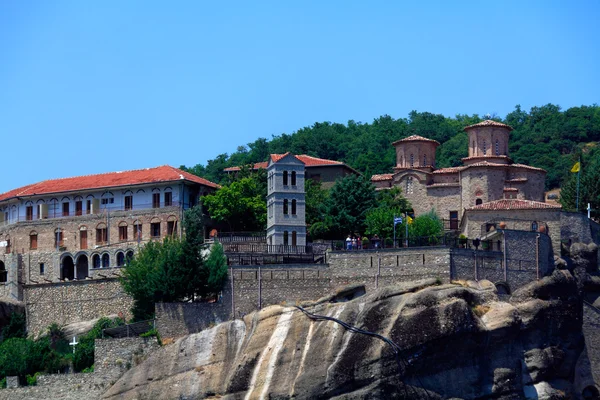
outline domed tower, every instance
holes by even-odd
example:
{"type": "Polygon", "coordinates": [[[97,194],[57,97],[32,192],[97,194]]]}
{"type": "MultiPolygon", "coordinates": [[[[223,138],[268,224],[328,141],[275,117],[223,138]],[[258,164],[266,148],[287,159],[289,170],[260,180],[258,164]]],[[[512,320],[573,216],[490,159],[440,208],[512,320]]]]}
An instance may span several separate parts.
{"type": "Polygon", "coordinates": [[[464,130],[468,133],[469,143],[469,156],[462,159],[465,165],[469,165],[479,162],[485,161],[498,164],[510,164],[511,162],[508,153],[509,133],[514,129],[505,124],[491,120],[485,120],[485,121],[465,127],[464,130]]]}
{"type": "Polygon", "coordinates": [[[397,162],[394,170],[397,171],[404,169],[416,169],[431,172],[435,167],[435,158],[436,148],[441,144],[437,141],[416,135],[413,135],[406,138],[396,141],[392,143],[396,150],[396,154],[397,162]]]}

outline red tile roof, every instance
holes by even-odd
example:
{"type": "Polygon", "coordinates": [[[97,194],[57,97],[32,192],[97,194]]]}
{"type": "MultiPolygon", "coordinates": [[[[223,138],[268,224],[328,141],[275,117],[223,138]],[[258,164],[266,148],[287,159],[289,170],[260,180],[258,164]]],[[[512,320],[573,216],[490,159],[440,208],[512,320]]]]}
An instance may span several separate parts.
{"type": "Polygon", "coordinates": [[[410,136],[396,141],[391,144],[394,145],[402,142],[417,141],[432,142],[438,145],[441,145],[438,141],[423,137],[419,135],[412,135],[410,136]]]}
{"type": "Polygon", "coordinates": [[[99,174],[48,180],[14,189],[10,191],[0,195],[0,201],[16,197],[38,195],[96,189],[152,183],[176,181],[184,180],[200,184],[214,188],[219,188],[220,186],[205,179],[173,167],[165,165],[158,167],[118,172],[114,172],[99,174]]]}
{"type": "Polygon", "coordinates": [[[438,169],[433,171],[434,175],[435,174],[456,173],[460,171],[465,169],[467,167],[462,166],[460,167],[454,167],[444,168],[438,169]]]}
{"type": "Polygon", "coordinates": [[[384,181],[391,180],[393,176],[393,174],[389,173],[387,174],[378,174],[374,175],[371,177],[371,181],[384,181]]]}
{"type": "Polygon", "coordinates": [[[561,206],[554,205],[547,203],[534,201],[530,200],[514,199],[503,199],[492,201],[468,208],[467,210],[479,211],[477,210],[517,210],[540,209],[561,209],[561,206]]]}
{"type": "MultiPolygon", "coordinates": [[[[299,160],[303,162],[307,167],[330,166],[345,166],[353,170],[352,168],[348,166],[343,162],[319,158],[307,155],[296,155],[295,157],[299,160]]],[[[253,169],[266,169],[268,165],[268,162],[260,162],[253,165],[253,169]]],[[[289,153],[283,154],[271,154],[270,157],[273,161],[278,161],[289,153]]],[[[239,166],[235,166],[233,167],[229,167],[224,169],[225,172],[233,172],[238,171],[242,168],[239,166]]]]}
{"type": "Polygon", "coordinates": [[[470,129],[482,127],[500,127],[508,129],[510,132],[514,129],[510,126],[496,121],[490,120],[485,120],[485,121],[465,127],[464,130],[466,131],[470,129]]]}

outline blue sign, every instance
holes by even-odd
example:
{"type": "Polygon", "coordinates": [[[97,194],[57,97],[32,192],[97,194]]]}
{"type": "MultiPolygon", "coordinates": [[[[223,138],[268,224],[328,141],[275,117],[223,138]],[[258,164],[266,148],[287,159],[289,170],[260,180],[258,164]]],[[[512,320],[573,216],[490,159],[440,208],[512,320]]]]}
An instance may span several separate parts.
{"type": "Polygon", "coordinates": [[[395,217],[394,220],[394,225],[399,224],[401,224],[403,221],[402,217],[395,217]]]}

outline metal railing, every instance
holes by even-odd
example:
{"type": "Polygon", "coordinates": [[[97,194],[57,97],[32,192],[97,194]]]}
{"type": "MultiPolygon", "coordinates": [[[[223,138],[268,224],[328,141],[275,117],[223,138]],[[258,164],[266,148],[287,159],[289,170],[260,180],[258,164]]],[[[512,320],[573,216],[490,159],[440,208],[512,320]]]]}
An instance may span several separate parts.
{"type": "Polygon", "coordinates": [[[302,254],[319,253],[324,254],[327,248],[313,246],[309,245],[305,246],[277,245],[270,245],[263,243],[221,243],[225,253],[253,253],[276,254],[302,254]]]}
{"type": "Polygon", "coordinates": [[[259,265],[282,264],[324,264],[326,261],[326,254],[317,254],[313,253],[307,254],[266,254],[251,253],[247,254],[226,254],[228,265],[259,265]]]}
{"type": "Polygon", "coordinates": [[[266,234],[263,230],[262,232],[241,231],[239,232],[219,232],[217,236],[213,238],[221,243],[234,242],[266,242],[266,234]]]}
{"type": "Polygon", "coordinates": [[[102,330],[102,334],[103,338],[106,337],[116,338],[133,337],[138,336],[147,332],[155,328],[155,320],[146,320],[143,321],[111,328],[107,328],[102,330]]]}
{"type": "Polygon", "coordinates": [[[419,247],[444,247],[473,249],[485,251],[501,251],[501,242],[492,240],[464,239],[459,238],[453,234],[450,233],[441,235],[416,237],[409,237],[408,240],[399,237],[395,241],[391,238],[372,238],[367,241],[362,241],[354,243],[343,240],[331,240],[328,247],[335,251],[348,251],[371,250],[419,247]]]}
{"type": "Polygon", "coordinates": [[[451,230],[455,231],[459,229],[459,225],[460,221],[457,219],[442,219],[443,224],[444,228],[445,231],[451,230]]]}

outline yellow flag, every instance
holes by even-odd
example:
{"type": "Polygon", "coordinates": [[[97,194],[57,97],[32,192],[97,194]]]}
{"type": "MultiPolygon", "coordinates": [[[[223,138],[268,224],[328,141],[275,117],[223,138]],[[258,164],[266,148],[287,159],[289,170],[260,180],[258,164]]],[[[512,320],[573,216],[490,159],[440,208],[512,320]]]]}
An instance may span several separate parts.
{"type": "Polygon", "coordinates": [[[580,162],[578,162],[574,164],[570,171],[570,172],[575,173],[579,172],[580,170],[580,162]]]}
{"type": "Polygon", "coordinates": [[[407,220],[409,225],[413,223],[413,219],[409,216],[407,216],[407,220]]]}

